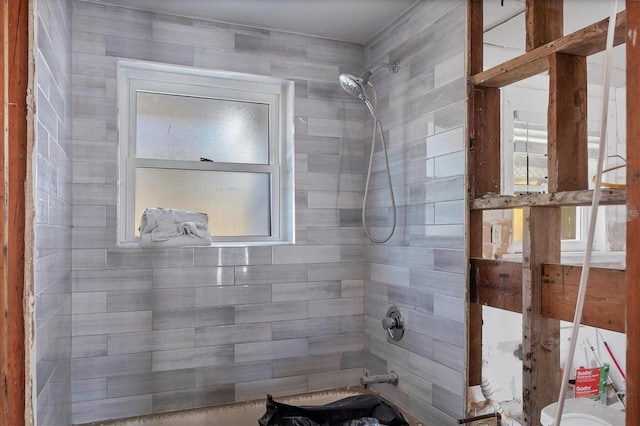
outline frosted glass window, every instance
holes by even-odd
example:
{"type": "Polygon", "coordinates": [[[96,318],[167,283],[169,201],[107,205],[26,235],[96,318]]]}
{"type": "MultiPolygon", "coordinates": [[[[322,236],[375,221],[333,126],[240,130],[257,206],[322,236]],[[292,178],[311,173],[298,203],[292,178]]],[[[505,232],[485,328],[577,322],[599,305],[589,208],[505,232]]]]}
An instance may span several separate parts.
{"type": "Polygon", "coordinates": [[[295,239],[294,194],[294,82],[272,77],[119,59],[117,80],[118,96],[118,146],[119,150],[118,213],[118,242],[126,246],[138,242],[141,217],[145,208],[164,208],[199,212],[208,214],[212,245],[219,247],[294,243],[295,239]]]}
{"type": "Polygon", "coordinates": [[[269,164],[269,105],[261,103],[137,91],[136,155],[139,158],[197,161],[204,158],[215,162],[269,164]]]}
{"type": "Polygon", "coordinates": [[[145,208],[152,207],[176,208],[193,211],[207,213],[209,218],[209,229],[213,237],[238,236],[270,236],[270,204],[269,193],[270,179],[267,173],[224,172],[149,168],[139,168],[136,172],[136,217],[140,219],[145,208]]]}

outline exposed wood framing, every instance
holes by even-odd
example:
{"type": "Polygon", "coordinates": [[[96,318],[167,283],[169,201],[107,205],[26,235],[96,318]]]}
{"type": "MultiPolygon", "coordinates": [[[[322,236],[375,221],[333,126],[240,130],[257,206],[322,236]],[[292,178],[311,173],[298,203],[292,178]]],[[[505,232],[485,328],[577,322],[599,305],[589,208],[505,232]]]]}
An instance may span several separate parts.
{"type": "Polygon", "coordinates": [[[640,200],[640,118],[640,60],[640,1],[634,0],[626,0],[626,9],[628,14],[626,51],[627,65],[626,73],[627,77],[627,175],[626,186],[627,192],[627,287],[626,292],[628,309],[626,311],[627,340],[626,387],[626,426],[640,425],[640,363],[638,359],[640,352],[640,200]]]}
{"type": "MultiPolygon", "coordinates": [[[[469,386],[480,385],[482,373],[482,306],[469,302],[468,323],[467,376],[469,386]]],[[[467,4],[467,38],[468,42],[467,61],[467,75],[473,75],[482,71],[483,63],[483,37],[476,36],[483,33],[483,15],[482,0],[469,0],[467,4]]],[[[470,212],[469,218],[471,231],[469,235],[469,256],[482,256],[482,211],[470,212]]],[[[474,122],[474,102],[467,102],[467,122],[474,122]]],[[[467,98],[472,99],[473,90],[471,84],[467,83],[467,98]]],[[[469,133],[468,138],[470,148],[472,139],[469,133]]],[[[467,167],[473,168],[471,161],[467,167]]],[[[468,131],[473,126],[467,126],[468,131]]],[[[470,300],[474,297],[469,294],[470,300]]]]}
{"type": "MultiPolygon", "coordinates": [[[[472,258],[470,279],[472,302],[517,313],[522,313],[522,264],[517,262],[472,258]]],[[[625,332],[625,301],[626,287],[624,270],[591,267],[590,271],[582,323],[594,327],[620,332],[625,332]]],[[[541,308],[543,317],[560,320],[572,321],[576,302],[581,270],[581,266],[553,264],[542,264],[542,300],[541,308]]]]}
{"type": "Polygon", "coordinates": [[[524,207],[524,216],[522,286],[523,356],[523,414],[526,425],[540,425],[540,413],[543,408],[557,399],[560,387],[560,378],[559,335],[560,325],[558,320],[542,317],[542,294],[541,277],[542,263],[560,262],[560,207],[524,207]]]}
{"type": "MultiPolygon", "coordinates": [[[[582,191],[573,191],[539,194],[518,195],[516,196],[489,194],[475,199],[471,201],[471,210],[486,210],[507,209],[519,207],[534,206],[553,206],[557,205],[568,206],[582,206],[591,205],[593,194],[593,190],[586,190],[582,191]]],[[[625,205],[625,190],[617,189],[602,189],[600,205],[625,205]]]]}
{"type": "MultiPolygon", "coordinates": [[[[560,265],[560,206],[591,205],[593,191],[588,190],[586,128],[586,57],[604,51],[609,18],[562,37],[562,2],[558,0],[527,0],[527,53],[487,70],[482,70],[481,60],[472,54],[483,35],[480,24],[471,22],[469,36],[469,89],[468,93],[470,218],[469,227],[471,264],[469,280],[470,289],[469,382],[473,383],[477,368],[473,356],[481,356],[476,332],[483,317],[476,306],[486,305],[523,313],[523,374],[524,424],[539,425],[539,413],[544,406],[556,400],[560,385],[559,356],[559,319],[572,321],[581,267],[560,265]],[[500,167],[499,116],[499,89],[546,71],[550,73],[549,144],[549,193],[518,196],[499,195],[501,184],[496,172],[500,167]],[[482,259],[483,210],[510,209],[522,206],[524,215],[523,262],[519,263],[482,259]]],[[[640,348],[640,308],[640,261],[640,119],[640,6],[640,0],[626,0],[626,10],[616,15],[614,46],[627,42],[627,190],[603,189],[601,205],[627,205],[627,271],[591,268],[583,317],[584,324],[627,333],[627,392],[626,425],[640,425],[640,364],[637,359],[640,348]]],[[[481,1],[469,1],[469,21],[477,20],[482,13],[481,1]]]]}
{"type": "MultiPolygon", "coordinates": [[[[468,334],[469,332],[468,363],[468,381],[469,386],[477,385],[481,385],[482,371],[482,306],[475,301],[478,299],[476,288],[472,286],[469,289],[470,294],[468,334]]],[[[482,257],[482,226],[483,216],[482,211],[472,211],[469,218],[470,224],[470,232],[469,236],[470,242],[470,256],[475,257],[482,257]]],[[[471,277],[474,275],[474,270],[470,271],[471,277]]]]}
{"type": "Polygon", "coordinates": [[[471,272],[470,277],[471,293],[474,297],[472,302],[517,313],[522,313],[522,263],[476,258],[471,258],[471,272]]]}
{"type": "MultiPolygon", "coordinates": [[[[625,299],[626,287],[625,278],[626,274],[624,270],[619,270],[590,267],[587,291],[583,313],[582,324],[624,333],[625,329],[625,299]]],[[[573,321],[582,267],[551,264],[543,265],[542,276],[543,316],[568,321],[573,321]]]]}
{"type": "Polygon", "coordinates": [[[0,301],[2,308],[0,323],[1,329],[0,344],[2,351],[1,357],[2,391],[0,395],[0,425],[25,425],[25,343],[23,302],[25,253],[24,237],[25,233],[25,185],[27,162],[27,107],[29,34],[28,23],[28,0],[0,1],[0,30],[2,34],[2,53],[0,63],[3,78],[1,88],[3,105],[2,109],[3,137],[2,163],[3,167],[2,180],[3,203],[2,208],[3,226],[2,224],[3,249],[0,255],[3,280],[0,301]]]}
{"type": "Polygon", "coordinates": [[[495,88],[473,87],[471,96],[473,125],[470,129],[469,153],[470,157],[470,191],[472,199],[488,193],[498,194],[500,190],[500,90],[495,88]]]}
{"type": "Polygon", "coordinates": [[[531,51],[538,47],[548,43],[563,36],[563,1],[555,0],[527,0],[525,9],[526,23],[526,50],[531,51]]]}
{"type": "MultiPolygon", "coordinates": [[[[556,52],[582,56],[589,56],[604,50],[609,19],[607,18],[599,22],[584,28],[564,37],[546,44],[504,63],[482,72],[471,76],[471,83],[477,86],[490,87],[503,87],[549,70],[548,56],[556,52]]],[[[625,32],[626,12],[622,11],[617,15],[614,45],[622,44],[625,40],[625,32]]]]}
{"type": "MultiPolygon", "coordinates": [[[[548,192],[584,190],[588,188],[587,112],[587,62],[585,57],[559,53],[554,53],[549,58],[550,67],[549,81],[548,152],[548,192]]],[[[562,4],[562,2],[552,0],[552,4],[562,4]]]]}

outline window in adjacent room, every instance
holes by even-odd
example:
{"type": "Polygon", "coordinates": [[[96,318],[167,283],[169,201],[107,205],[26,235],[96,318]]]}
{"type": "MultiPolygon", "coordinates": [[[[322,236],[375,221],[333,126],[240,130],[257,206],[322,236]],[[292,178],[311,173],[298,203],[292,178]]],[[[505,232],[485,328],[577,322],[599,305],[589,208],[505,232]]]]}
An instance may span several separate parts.
{"type": "Polygon", "coordinates": [[[293,242],[293,82],[269,77],[195,69],[132,61],[119,61],[118,73],[119,135],[120,139],[119,238],[121,243],[136,241],[141,216],[145,208],[162,207],[208,213],[209,227],[215,245],[293,242]]]}

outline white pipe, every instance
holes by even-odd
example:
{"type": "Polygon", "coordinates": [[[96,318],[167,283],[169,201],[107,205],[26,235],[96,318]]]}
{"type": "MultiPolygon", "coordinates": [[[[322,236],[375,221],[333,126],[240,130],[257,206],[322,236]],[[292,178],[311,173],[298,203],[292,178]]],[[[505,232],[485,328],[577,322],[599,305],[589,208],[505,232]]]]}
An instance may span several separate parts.
{"type": "Polygon", "coordinates": [[[612,3],[609,21],[605,54],[603,85],[603,102],[600,129],[600,136],[596,178],[591,209],[592,214],[590,219],[585,253],[580,280],[578,296],[573,323],[569,352],[565,365],[554,425],[559,426],[563,412],[565,396],[567,391],[569,377],[575,353],[576,345],[586,294],[589,271],[591,260],[597,215],[601,192],[601,183],[605,149],[609,98],[612,52],[616,18],[617,0],[612,3]]]}

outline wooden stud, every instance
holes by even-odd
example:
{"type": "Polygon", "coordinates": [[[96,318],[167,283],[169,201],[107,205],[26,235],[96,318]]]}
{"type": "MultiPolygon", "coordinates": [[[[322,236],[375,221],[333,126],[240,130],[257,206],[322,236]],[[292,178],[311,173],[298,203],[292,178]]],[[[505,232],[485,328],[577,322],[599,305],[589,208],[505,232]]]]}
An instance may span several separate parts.
{"type": "Polygon", "coordinates": [[[584,190],[588,189],[587,110],[587,65],[585,57],[556,53],[549,57],[549,91],[548,124],[548,190],[552,193],[563,191],[584,190]]]}
{"type": "Polygon", "coordinates": [[[500,194],[500,89],[475,87],[472,90],[472,118],[473,124],[470,128],[469,142],[470,194],[472,199],[480,197],[488,193],[500,194]]]}
{"type": "MultiPolygon", "coordinates": [[[[476,86],[491,87],[503,87],[547,71],[549,67],[548,57],[555,53],[564,53],[579,56],[590,56],[605,50],[609,18],[605,19],[533,50],[480,73],[471,76],[471,83],[476,86]]],[[[614,47],[625,42],[625,32],[626,12],[622,11],[617,14],[614,41],[614,47]]]]}
{"type": "MultiPolygon", "coordinates": [[[[468,308],[467,337],[468,344],[467,361],[468,371],[467,382],[468,386],[480,385],[482,376],[482,306],[467,301],[468,308]]],[[[470,0],[467,4],[467,75],[471,76],[482,71],[483,67],[483,0],[470,0]]],[[[469,251],[471,256],[482,256],[482,224],[483,216],[482,211],[469,213],[469,251]]],[[[472,101],[473,87],[467,82],[467,120],[469,124],[467,130],[468,149],[472,149],[473,131],[475,120],[474,105],[472,101]]],[[[473,157],[468,153],[469,168],[473,168],[473,157]]],[[[471,300],[473,295],[468,295],[471,300]]]]}
{"type": "Polygon", "coordinates": [[[2,381],[0,425],[25,425],[25,344],[23,298],[25,273],[25,188],[27,164],[27,106],[29,42],[29,0],[0,1],[0,22],[3,39],[1,61],[3,81],[2,90],[3,156],[2,188],[4,199],[2,216],[4,220],[2,229],[3,247],[0,264],[2,268],[3,281],[1,301],[2,307],[2,335],[0,339],[2,350],[2,381]]]}
{"type": "Polygon", "coordinates": [[[640,245],[640,177],[640,110],[640,2],[635,0],[626,0],[627,22],[626,65],[627,89],[627,165],[626,185],[627,193],[627,252],[626,256],[627,282],[626,337],[627,335],[626,366],[626,426],[640,425],[640,363],[638,359],[640,352],[640,245]]]}
{"type": "Polygon", "coordinates": [[[472,294],[474,298],[472,302],[517,313],[522,313],[522,264],[519,262],[511,262],[487,259],[483,259],[471,258],[471,282],[472,294]]]}
{"type": "Polygon", "coordinates": [[[469,0],[467,7],[467,29],[468,49],[467,53],[468,63],[468,69],[467,71],[469,76],[482,72],[483,68],[483,0],[469,0]]]}
{"type": "MultiPolygon", "coordinates": [[[[624,270],[620,270],[590,267],[588,284],[581,324],[619,332],[625,333],[625,322],[624,313],[625,309],[626,275],[624,270]]],[[[582,267],[553,264],[544,264],[542,268],[542,312],[545,317],[553,318],[571,322],[573,321],[582,267]]]]}
{"type": "MultiPolygon", "coordinates": [[[[517,313],[522,313],[522,263],[486,259],[472,258],[470,272],[471,302],[517,313]]],[[[625,332],[625,315],[626,275],[624,270],[591,267],[583,315],[582,324],[608,330],[625,332]]],[[[541,312],[545,318],[568,321],[573,321],[581,270],[580,266],[543,263],[542,268],[542,290],[541,312]]]]}
{"type": "MultiPolygon", "coordinates": [[[[474,281],[474,273],[472,269],[470,272],[469,303],[468,342],[468,386],[481,385],[482,373],[482,306],[476,302],[477,297],[474,293],[476,287],[470,283],[474,281]]],[[[482,211],[470,211],[469,227],[470,254],[474,257],[482,257],[482,226],[483,216],[482,211]]]]}
{"type": "Polygon", "coordinates": [[[560,207],[524,207],[523,212],[524,219],[522,284],[523,332],[523,414],[526,425],[540,425],[540,413],[543,408],[557,399],[560,386],[559,345],[559,320],[542,317],[541,264],[547,262],[559,263],[560,257],[560,207]]]}
{"type": "Polygon", "coordinates": [[[531,51],[538,47],[546,44],[563,36],[563,0],[527,0],[525,9],[526,23],[526,51],[531,51]]]}

